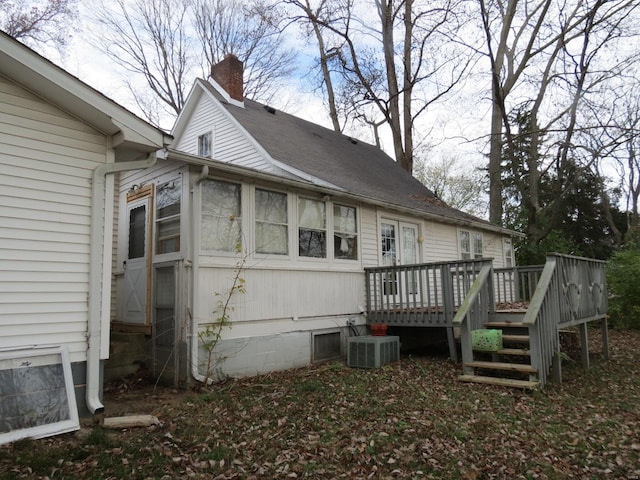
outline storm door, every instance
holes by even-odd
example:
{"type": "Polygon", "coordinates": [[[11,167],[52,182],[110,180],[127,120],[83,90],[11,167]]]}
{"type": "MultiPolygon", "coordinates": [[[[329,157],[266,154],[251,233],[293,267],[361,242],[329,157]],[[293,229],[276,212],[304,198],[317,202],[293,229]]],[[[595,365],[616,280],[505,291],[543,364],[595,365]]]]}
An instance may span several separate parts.
{"type": "Polygon", "coordinates": [[[138,191],[127,197],[127,216],[128,238],[127,258],[124,264],[125,295],[124,310],[124,323],[137,326],[144,327],[145,331],[150,329],[150,303],[151,297],[149,287],[151,275],[151,210],[153,189],[151,185],[142,191],[138,191]]]}

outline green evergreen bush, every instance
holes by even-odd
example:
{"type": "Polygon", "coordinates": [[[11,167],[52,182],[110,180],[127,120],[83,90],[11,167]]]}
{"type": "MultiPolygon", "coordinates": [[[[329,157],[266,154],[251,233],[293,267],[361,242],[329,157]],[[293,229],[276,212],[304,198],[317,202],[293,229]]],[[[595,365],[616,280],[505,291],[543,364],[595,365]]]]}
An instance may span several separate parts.
{"type": "Polygon", "coordinates": [[[617,252],[609,259],[607,269],[607,279],[609,298],[609,313],[611,325],[615,327],[640,329],[640,249],[632,248],[617,252]]]}

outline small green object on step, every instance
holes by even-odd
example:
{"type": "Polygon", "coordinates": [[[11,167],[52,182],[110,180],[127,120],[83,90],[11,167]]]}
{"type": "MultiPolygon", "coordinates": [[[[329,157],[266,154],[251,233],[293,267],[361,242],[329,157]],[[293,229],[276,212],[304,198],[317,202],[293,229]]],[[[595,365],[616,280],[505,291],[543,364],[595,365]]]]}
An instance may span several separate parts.
{"type": "Polygon", "coordinates": [[[493,329],[478,329],[471,332],[473,350],[479,351],[494,352],[503,348],[502,331],[493,329]]]}

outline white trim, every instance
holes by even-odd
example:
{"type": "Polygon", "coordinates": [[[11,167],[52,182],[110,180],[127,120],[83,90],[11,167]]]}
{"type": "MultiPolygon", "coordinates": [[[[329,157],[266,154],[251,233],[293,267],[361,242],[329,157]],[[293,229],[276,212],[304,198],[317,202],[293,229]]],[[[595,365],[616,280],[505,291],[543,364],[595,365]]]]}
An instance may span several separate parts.
{"type": "MultiPolygon", "coordinates": [[[[0,352],[0,360],[33,359],[38,356],[59,355],[63,371],[65,390],[68,410],[69,415],[67,419],[58,421],[51,423],[13,430],[4,433],[0,433],[0,444],[10,443],[25,438],[41,438],[64,433],[74,431],[79,429],[79,420],[71,369],[67,347],[63,345],[50,347],[36,346],[31,348],[15,349],[11,349],[0,352]]],[[[15,368],[29,367],[29,363],[26,361],[15,368]]]]}

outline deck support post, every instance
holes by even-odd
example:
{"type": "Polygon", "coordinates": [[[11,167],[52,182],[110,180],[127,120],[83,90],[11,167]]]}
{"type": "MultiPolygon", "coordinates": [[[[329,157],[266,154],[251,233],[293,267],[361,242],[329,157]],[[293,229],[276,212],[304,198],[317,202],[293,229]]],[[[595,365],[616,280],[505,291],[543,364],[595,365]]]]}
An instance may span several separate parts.
{"type": "Polygon", "coordinates": [[[559,350],[555,352],[552,361],[552,381],[559,384],[562,383],[562,356],[559,350]]]}
{"type": "Polygon", "coordinates": [[[605,316],[601,321],[601,326],[602,348],[602,354],[604,360],[609,360],[610,356],[609,349],[608,326],[607,319],[605,316]]]}
{"type": "Polygon", "coordinates": [[[581,323],[579,327],[580,331],[581,343],[581,361],[584,369],[589,369],[590,363],[589,355],[588,334],[588,326],[586,322],[585,323],[581,323]]]}
{"type": "Polygon", "coordinates": [[[459,360],[457,353],[457,348],[455,340],[454,329],[453,327],[446,327],[448,343],[449,348],[450,360],[457,364],[459,360]]]}

